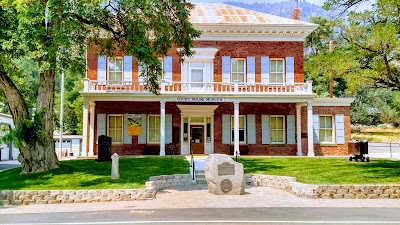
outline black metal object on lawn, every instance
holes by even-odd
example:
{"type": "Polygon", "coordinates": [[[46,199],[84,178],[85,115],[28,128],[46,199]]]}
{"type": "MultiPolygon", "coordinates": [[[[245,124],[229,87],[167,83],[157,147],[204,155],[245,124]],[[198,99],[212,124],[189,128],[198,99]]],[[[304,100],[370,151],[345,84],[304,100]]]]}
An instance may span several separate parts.
{"type": "Polygon", "coordinates": [[[101,161],[102,162],[107,161],[111,161],[111,152],[112,138],[108,136],[104,135],[100,135],[98,138],[98,157],[97,161],[101,161]]]}
{"type": "Polygon", "coordinates": [[[350,156],[349,161],[351,161],[353,160],[357,162],[358,161],[365,162],[363,161],[370,162],[370,159],[368,155],[368,141],[366,140],[360,141],[356,140],[348,143],[349,153],[350,154],[352,154],[352,156],[350,156]]]}

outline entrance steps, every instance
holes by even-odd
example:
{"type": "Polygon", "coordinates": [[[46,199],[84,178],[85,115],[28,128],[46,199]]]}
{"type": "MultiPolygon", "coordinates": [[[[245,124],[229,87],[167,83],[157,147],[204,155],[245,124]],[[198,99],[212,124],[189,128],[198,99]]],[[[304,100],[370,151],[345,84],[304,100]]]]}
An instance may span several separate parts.
{"type": "MultiPolygon", "coordinates": [[[[200,156],[196,155],[197,156],[194,156],[195,174],[195,183],[198,184],[206,184],[205,174],[204,170],[205,166],[205,161],[207,157],[208,156],[200,156]]],[[[191,162],[191,157],[189,156],[190,157],[186,157],[190,164],[191,162]]],[[[191,173],[192,175],[192,170],[191,173]]]]}
{"type": "Polygon", "coordinates": [[[207,184],[205,177],[205,173],[204,170],[196,170],[198,169],[195,170],[196,184],[207,184]]]}

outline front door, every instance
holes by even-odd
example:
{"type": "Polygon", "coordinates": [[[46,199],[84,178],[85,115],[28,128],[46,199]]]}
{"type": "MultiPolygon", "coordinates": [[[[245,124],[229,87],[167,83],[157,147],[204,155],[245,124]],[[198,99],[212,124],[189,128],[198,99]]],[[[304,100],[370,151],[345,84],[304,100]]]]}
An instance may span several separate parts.
{"type": "Polygon", "coordinates": [[[193,153],[194,154],[204,154],[204,143],[203,126],[193,125],[191,127],[191,140],[190,147],[191,145],[191,150],[193,153]]]}

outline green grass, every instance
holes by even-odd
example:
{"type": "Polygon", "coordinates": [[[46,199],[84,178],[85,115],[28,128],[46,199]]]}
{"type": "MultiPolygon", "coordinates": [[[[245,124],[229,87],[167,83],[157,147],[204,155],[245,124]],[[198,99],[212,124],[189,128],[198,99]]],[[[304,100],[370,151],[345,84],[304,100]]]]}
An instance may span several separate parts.
{"type": "Polygon", "coordinates": [[[81,160],[61,161],[61,165],[59,169],[53,170],[47,172],[34,174],[20,174],[22,168],[16,168],[0,172],[0,190],[68,190],[91,189],[120,189],[143,188],[148,180],[150,176],[178,174],[188,174],[190,165],[184,157],[146,157],[142,158],[120,158],[119,163],[119,167],[120,179],[115,180],[111,179],[111,162],[97,162],[94,160],[81,160]]]}
{"type": "Polygon", "coordinates": [[[400,161],[380,160],[373,160],[369,163],[363,163],[349,162],[348,159],[326,158],[275,158],[253,157],[241,157],[241,161],[244,165],[245,173],[275,175],[296,177],[296,181],[309,184],[400,184],[400,161]]]}

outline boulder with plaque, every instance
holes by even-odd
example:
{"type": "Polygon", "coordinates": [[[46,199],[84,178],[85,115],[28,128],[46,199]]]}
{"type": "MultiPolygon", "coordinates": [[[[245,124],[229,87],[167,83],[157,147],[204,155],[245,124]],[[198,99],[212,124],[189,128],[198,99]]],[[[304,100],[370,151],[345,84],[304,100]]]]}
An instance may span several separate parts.
{"type": "Polygon", "coordinates": [[[244,177],[243,164],[235,162],[232,158],[227,155],[219,154],[210,154],[206,160],[205,165],[205,175],[208,187],[208,191],[213,194],[220,195],[240,195],[244,194],[245,190],[245,182],[244,177]]]}

